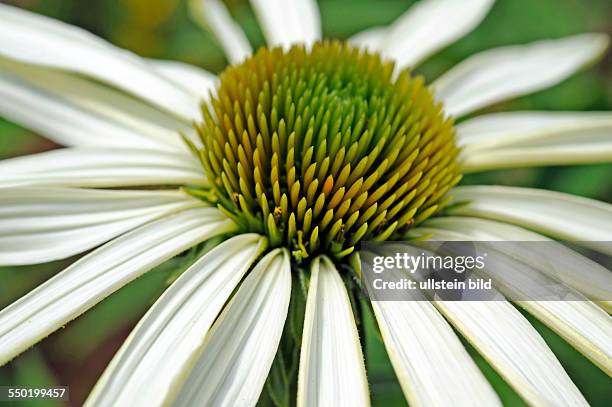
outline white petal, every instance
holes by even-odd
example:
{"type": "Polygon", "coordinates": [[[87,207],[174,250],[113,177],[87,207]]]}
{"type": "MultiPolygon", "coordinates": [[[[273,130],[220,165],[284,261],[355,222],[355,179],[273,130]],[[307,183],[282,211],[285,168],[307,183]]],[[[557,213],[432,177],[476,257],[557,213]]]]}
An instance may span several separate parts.
{"type": "Polygon", "coordinates": [[[539,319],[567,341],[609,375],[612,376],[612,318],[598,306],[588,301],[522,301],[517,304],[539,319]]]}
{"type": "Polygon", "coordinates": [[[86,405],[106,406],[127,405],[153,406],[168,403],[169,399],[184,380],[203,345],[207,333],[224,305],[250,266],[266,247],[266,239],[256,234],[244,234],[230,239],[215,248],[198,260],[173,283],[140,321],[107,368],[87,400],[86,405]]]}
{"type": "MultiPolygon", "coordinates": [[[[7,97],[0,105],[0,112],[23,126],[37,131],[46,137],[60,144],[72,146],[122,147],[185,151],[189,150],[179,135],[188,136],[196,145],[201,144],[191,121],[180,119],[124,92],[76,75],[53,69],[11,61],[0,58],[0,67],[5,73],[0,73],[0,91],[7,97]]],[[[218,79],[211,74],[196,67],[178,62],[147,60],[151,67],[189,92],[198,100],[207,100],[218,79]]]]}
{"type": "MultiPolygon", "coordinates": [[[[123,104],[121,99],[112,97],[114,91],[98,92],[101,86],[92,84],[90,88],[86,88],[75,82],[88,82],[84,80],[64,81],[59,78],[62,74],[49,71],[50,75],[41,75],[37,79],[44,82],[47,89],[20,77],[6,72],[0,72],[0,113],[3,117],[32,130],[60,144],[72,146],[90,146],[123,147],[175,150],[184,148],[181,144],[176,129],[171,137],[167,130],[163,136],[164,140],[156,140],[151,136],[157,134],[146,132],[153,126],[143,121],[144,126],[137,128],[131,128],[113,113],[123,104]],[[60,90],[60,94],[54,91],[60,90]],[[105,100],[105,96],[110,96],[105,100]]],[[[128,108],[120,114],[138,126],[138,117],[129,115],[133,109],[128,108]]]]}
{"type": "MultiPolygon", "coordinates": [[[[522,147],[501,147],[495,150],[464,151],[461,157],[462,167],[466,173],[512,168],[545,166],[608,163],[612,161],[612,141],[582,141],[574,139],[568,142],[556,143],[551,139],[549,145],[522,147]]],[[[585,130],[584,137],[590,137],[589,130],[585,130]]],[[[599,134],[591,134],[598,138],[599,134]]]]}
{"type": "Polygon", "coordinates": [[[612,115],[607,112],[582,112],[578,113],[540,112],[513,112],[480,116],[462,123],[457,128],[458,144],[464,147],[462,151],[463,164],[466,171],[476,171],[533,165],[537,166],[567,164],[576,164],[612,161],[612,115]]]}
{"type": "Polygon", "coordinates": [[[605,253],[612,254],[612,249],[609,243],[612,226],[612,205],[606,203],[562,193],[538,189],[494,186],[465,186],[452,189],[456,202],[467,202],[451,209],[451,213],[493,219],[515,224],[564,240],[576,241],[576,243],[605,253]]]}
{"type": "MultiPolygon", "coordinates": [[[[612,375],[612,318],[598,306],[583,296],[573,291],[568,291],[563,301],[516,301],[516,303],[541,320],[607,373],[612,375]]],[[[496,268],[486,270],[491,276],[495,278],[500,290],[511,297],[519,298],[526,287],[538,286],[544,287],[548,282],[544,273],[522,258],[513,259],[491,245],[491,250],[486,252],[490,263],[492,256],[496,256],[496,268]],[[515,283],[520,280],[520,284],[515,283]]],[[[434,233],[436,239],[447,240],[469,240],[473,239],[472,227],[466,226],[462,229],[457,227],[450,233],[443,229],[433,229],[425,231],[434,233]]],[[[494,227],[500,228],[497,233],[501,234],[509,230],[493,225],[487,225],[485,235],[479,235],[478,239],[490,240],[484,236],[491,233],[495,237],[494,227]]],[[[518,237],[520,233],[510,231],[506,239],[518,237]]],[[[585,271],[585,279],[589,278],[590,270],[585,271]]]]}
{"type": "Polygon", "coordinates": [[[430,55],[459,39],[474,29],[486,15],[493,4],[495,0],[422,0],[413,6],[390,27],[387,35],[382,41],[382,53],[387,57],[394,59],[400,68],[414,66],[430,55]]]}
{"type": "Polygon", "coordinates": [[[471,301],[441,301],[434,304],[445,316],[472,344],[516,391],[531,405],[575,406],[588,404],[544,341],[526,319],[507,301],[491,301],[487,302],[471,301]]]}
{"type": "Polygon", "coordinates": [[[249,274],[215,323],[208,335],[200,358],[196,363],[185,385],[181,390],[174,405],[179,406],[207,405],[214,406],[255,406],[265,383],[279,344],[288,309],[291,292],[291,271],[288,252],[278,248],[262,259],[249,274]]]}
{"type": "Polygon", "coordinates": [[[84,75],[120,88],[178,116],[188,120],[199,116],[198,104],[196,99],[153,70],[146,62],[130,52],[117,48],[101,39],[82,29],[39,15],[18,8],[0,4],[0,55],[18,61],[66,70],[84,75]]]}
{"type": "Polygon", "coordinates": [[[513,241],[517,242],[538,241],[543,241],[552,242],[552,240],[544,236],[520,227],[501,222],[478,218],[462,216],[443,216],[429,219],[420,226],[412,231],[415,235],[421,235],[433,233],[432,239],[441,241],[445,240],[458,240],[465,239],[477,241],[513,241]],[[458,239],[452,239],[451,235],[461,237],[458,239]],[[443,238],[438,232],[444,231],[443,238]]]}
{"type": "Polygon", "coordinates": [[[546,242],[530,245],[523,243],[501,245],[497,248],[512,249],[512,257],[517,260],[532,267],[549,276],[555,281],[561,281],[567,286],[572,287],[584,294],[591,300],[604,301],[612,297],[612,277],[608,269],[562,244],[538,234],[516,226],[484,219],[453,216],[446,216],[429,220],[418,229],[420,233],[431,234],[433,239],[442,240],[477,241],[494,241],[527,242],[533,241],[546,242]]]}
{"type": "Polygon", "coordinates": [[[239,25],[233,19],[223,2],[219,0],[189,0],[190,13],[194,20],[213,33],[221,45],[230,63],[234,64],[242,62],[245,58],[252,54],[252,49],[248,39],[239,25]]]}
{"type": "Polygon", "coordinates": [[[492,104],[514,97],[530,93],[556,85],[604,53],[609,41],[606,34],[582,34],[560,39],[541,41],[525,45],[502,47],[477,54],[464,61],[435,81],[433,85],[437,98],[443,102],[445,112],[454,116],[461,116],[492,104]]]}
{"type": "Polygon", "coordinates": [[[171,149],[182,151],[186,150],[185,144],[180,140],[179,132],[186,134],[195,133],[191,123],[181,120],[123,92],[76,75],[43,67],[15,62],[0,58],[0,70],[5,71],[0,76],[0,91],[5,98],[0,104],[0,112],[23,126],[28,127],[61,144],[78,146],[125,147],[171,149]]]}
{"type": "Polygon", "coordinates": [[[151,150],[129,149],[75,148],[66,148],[37,154],[0,161],[0,187],[21,186],[58,186],[101,187],[124,186],[195,184],[207,184],[200,165],[194,157],[187,153],[174,153],[151,150]]]}
{"type": "Polygon", "coordinates": [[[260,23],[263,32],[266,38],[269,47],[280,46],[287,47],[296,43],[310,45],[321,38],[321,26],[319,10],[316,0],[249,0],[260,23]]]}
{"type": "Polygon", "coordinates": [[[381,50],[383,42],[382,42],[385,37],[387,33],[388,27],[374,27],[362,31],[350,37],[348,41],[352,45],[359,48],[368,49],[371,51],[377,52],[381,50]]]}
{"type": "Polygon", "coordinates": [[[411,406],[472,406],[476,405],[489,406],[501,405],[495,393],[448,324],[431,304],[422,297],[402,301],[372,301],[373,307],[387,351],[405,395],[411,406]]]}
{"type": "Polygon", "coordinates": [[[298,407],[307,406],[369,406],[369,393],[362,352],[350,302],[343,282],[334,265],[328,258],[323,257],[313,260],[307,300],[300,358],[300,364],[298,380],[298,407]]]}
{"type": "Polygon", "coordinates": [[[75,263],[0,312],[0,366],[21,352],[78,316],[115,291],[157,265],[193,246],[211,237],[233,231],[236,226],[215,208],[196,208],[173,215],[143,226],[111,241],[87,255],[75,263]]]}
{"type": "Polygon", "coordinates": [[[202,206],[202,202],[179,191],[111,191],[61,188],[26,188],[5,188],[0,195],[0,265],[36,264],[66,258],[93,248],[121,234],[152,220],[193,207],[202,206]]]}
{"type": "MultiPolygon", "coordinates": [[[[471,149],[492,149],[499,146],[513,146],[517,145],[524,146],[537,145],[550,137],[555,137],[557,133],[568,133],[567,137],[577,137],[576,133],[582,129],[599,128],[606,129],[612,127],[612,113],[603,111],[581,112],[526,111],[516,111],[490,114],[478,116],[464,121],[456,126],[457,134],[457,142],[459,146],[471,149]]],[[[586,141],[591,139],[585,137],[586,141]]]]}
{"type": "Polygon", "coordinates": [[[148,60],[155,70],[186,90],[191,93],[196,97],[203,100],[207,99],[210,92],[214,91],[217,85],[218,81],[217,77],[213,74],[193,65],[179,62],[162,60],[148,60]]]}

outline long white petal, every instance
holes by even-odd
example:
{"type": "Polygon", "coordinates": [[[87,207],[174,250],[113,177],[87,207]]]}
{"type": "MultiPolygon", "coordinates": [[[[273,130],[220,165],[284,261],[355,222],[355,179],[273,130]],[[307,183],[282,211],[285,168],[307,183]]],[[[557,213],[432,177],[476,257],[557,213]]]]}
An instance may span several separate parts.
{"type": "Polygon", "coordinates": [[[609,41],[606,34],[582,34],[558,39],[541,41],[525,45],[504,47],[482,52],[467,59],[436,80],[433,85],[438,99],[444,103],[445,112],[454,116],[461,116],[492,104],[514,97],[523,95],[556,85],[590,62],[602,55],[607,48],[609,41]]]}
{"type": "MultiPolygon", "coordinates": [[[[517,301],[518,304],[550,327],[608,374],[612,375],[612,318],[598,306],[576,292],[568,291],[564,301],[517,301]]],[[[541,285],[546,283],[546,276],[530,264],[528,259],[519,258],[514,261],[500,252],[504,258],[497,262],[497,267],[487,272],[501,283],[500,289],[507,295],[517,295],[517,291],[532,285],[531,280],[541,285]],[[518,278],[522,280],[520,287],[512,283],[518,278]],[[506,267],[506,271],[498,270],[502,265],[506,267]]],[[[489,240],[488,236],[493,236],[495,240],[504,240],[494,236],[508,232],[506,239],[514,239],[524,233],[510,230],[502,225],[494,225],[490,224],[484,227],[485,233],[474,237],[473,231],[481,228],[464,224],[464,228],[451,228],[450,232],[442,228],[425,228],[425,233],[433,233],[436,239],[447,240],[489,240]],[[498,232],[494,232],[494,228],[498,228],[498,232]]],[[[491,245],[492,250],[487,253],[489,261],[495,253],[495,246],[491,245]]],[[[590,278],[588,269],[585,273],[585,279],[590,278]]]]}
{"type": "MultiPolygon", "coordinates": [[[[558,143],[551,139],[548,145],[521,147],[501,147],[494,150],[465,150],[461,155],[462,167],[466,173],[503,169],[525,167],[606,163],[612,162],[612,142],[606,141],[582,141],[576,139],[558,143]]],[[[589,138],[589,133],[584,135],[589,138]]],[[[585,130],[586,134],[590,130],[585,130]]]]}
{"type": "Polygon", "coordinates": [[[411,406],[472,406],[476,405],[489,406],[501,405],[495,393],[448,324],[430,302],[423,299],[415,300],[397,301],[372,301],[373,307],[387,351],[405,395],[411,406]]]}
{"type": "MultiPolygon", "coordinates": [[[[61,144],[72,146],[121,147],[158,149],[184,152],[189,150],[179,135],[186,135],[198,146],[200,142],[191,121],[178,118],[124,92],[77,75],[44,67],[16,62],[0,58],[0,89],[0,93],[6,97],[0,100],[0,114],[61,144]]],[[[215,76],[194,66],[172,61],[146,60],[152,68],[192,94],[197,99],[207,100],[211,91],[215,89],[217,80],[215,76]]]]}
{"type": "MultiPolygon", "coordinates": [[[[147,61],[156,71],[172,81],[178,86],[189,92],[201,103],[206,103],[210,100],[210,96],[215,94],[219,81],[215,75],[198,67],[189,64],[167,60],[156,60],[148,59],[147,61]]],[[[201,140],[194,128],[192,121],[186,126],[175,126],[174,133],[175,139],[178,134],[186,137],[197,147],[201,147],[201,140]]],[[[183,141],[180,142],[182,148],[188,147],[183,141]]],[[[194,122],[198,122],[202,118],[195,118],[194,122]]]]}
{"type": "Polygon", "coordinates": [[[368,386],[360,343],[349,299],[344,284],[333,263],[326,256],[313,261],[307,300],[300,358],[300,364],[298,380],[298,393],[297,406],[369,406],[368,386]]]}
{"type": "MultiPolygon", "coordinates": [[[[537,145],[551,137],[558,137],[558,133],[567,134],[566,138],[577,138],[580,130],[595,128],[608,129],[612,127],[612,113],[603,111],[581,112],[523,111],[515,111],[482,115],[466,120],[456,126],[457,134],[457,144],[462,147],[472,149],[492,149],[496,147],[515,146],[515,145],[526,146],[537,145]]],[[[592,138],[584,136],[586,142],[592,138]]]]}
{"type": "Polygon", "coordinates": [[[173,215],[143,226],[111,241],[87,255],[75,263],[0,312],[0,365],[5,363],[32,345],[78,316],[115,291],[157,265],[193,246],[214,236],[235,230],[235,225],[215,208],[196,208],[173,215]]]}
{"type": "Polygon", "coordinates": [[[423,234],[431,234],[432,239],[441,240],[482,241],[499,241],[522,242],[515,245],[497,246],[501,248],[511,248],[513,258],[531,266],[551,277],[555,281],[560,281],[582,293],[592,300],[597,301],[605,301],[612,297],[612,277],[608,269],[562,244],[538,234],[514,225],[483,219],[459,216],[448,216],[430,220],[417,229],[423,234]],[[532,241],[546,242],[530,245],[523,243],[532,241]]]}
{"type": "Polygon", "coordinates": [[[386,27],[377,26],[362,31],[350,37],[348,41],[353,46],[365,49],[376,52],[380,51],[382,47],[382,42],[385,37],[387,33],[388,28],[386,27]]]}
{"type": "Polygon", "coordinates": [[[130,52],[120,49],[82,29],[39,15],[18,8],[0,4],[0,55],[18,61],[60,69],[81,74],[120,88],[182,118],[189,120],[199,116],[197,99],[156,72],[146,62],[130,52]]]}
{"type": "Polygon", "coordinates": [[[476,27],[486,15],[493,4],[495,0],[422,0],[412,7],[391,26],[381,45],[381,50],[384,55],[395,60],[400,68],[414,66],[440,49],[458,40],[476,27]]]}
{"type": "Polygon", "coordinates": [[[167,60],[154,60],[148,59],[148,63],[152,65],[154,69],[175,83],[194,95],[198,99],[204,100],[208,99],[209,93],[214,91],[217,85],[218,81],[217,77],[213,74],[198,67],[185,63],[167,60]]]}
{"type": "Polygon", "coordinates": [[[562,193],[538,189],[496,186],[465,186],[455,188],[452,193],[457,202],[467,202],[451,209],[451,213],[493,219],[515,224],[564,240],[575,241],[579,244],[605,253],[612,254],[612,249],[609,243],[612,226],[612,205],[606,203],[562,193]]]}
{"type": "Polygon", "coordinates": [[[263,32],[266,38],[268,46],[280,46],[287,47],[297,43],[302,44],[310,45],[321,38],[321,27],[320,16],[318,6],[316,0],[249,0],[260,23],[263,32]]]}
{"type": "MultiPolygon", "coordinates": [[[[154,110],[141,103],[130,102],[128,98],[115,91],[104,91],[102,86],[94,84],[82,79],[66,80],[69,76],[58,72],[48,71],[48,75],[37,75],[35,79],[40,83],[29,82],[22,77],[6,72],[0,72],[0,113],[3,117],[34,131],[60,144],[71,146],[125,147],[175,150],[183,148],[176,128],[173,133],[166,129],[154,128],[155,114],[145,114],[139,118],[135,108],[142,106],[146,109],[154,110]],[[154,138],[161,133],[161,138],[154,138]]],[[[26,75],[32,71],[23,65],[22,74],[26,75]]],[[[43,74],[45,69],[38,69],[43,74]]],[[[163,117],[163,113],[158,114],[163,117]]]]}
{"type": "Polygon", "coordinates": [[[66,258],[91,249],[115,237],[152,220],[193,207],[202,206],[202,202],[179,191],[112,191],[60,188],[25,188],[5,188],[0,195],[0,265],[12,265],[35,264],[66,258]]]}
{"type": "Polygon", "coordinates": [[[230,239],[215,248],[198,260],[173,283],[140,321],[107,368],[87,400],[86,405],[106,406],[129,405],[155,406],[170,402],[169,398],[183,382],[203,346],[206,334],[231,294],[251,265],[266,247],[266,239],[256,234],[243,234],[230,239]]]}
{"type": "Polygon", "coordinates": [[[463,216],[443,216],[429,219],[411,232],[416,236],[428,235],[432,232],[431,239],[440,241],[449,240],[459,240],[464,239],[476,241],[509,241],[518,242],[541,241],[553,242],[552,240],[544,236],[520,227],[506,223],[486,219],[463,216]],[[438,234],[439,230],[444,231],[444,238],[438,234]],[[452,239],[452,236],[457,236],[460,235],[461,239],[452,239]]]}
{"type": "Polygon", "coordinates": [[[434,304],[446,317],[529,404],[535,405],[576,406],[588,404],[547,345],[527,320],[507,301],[491,301],[487,302],[471,301],[439,301],[434,304]]]}
{"type": "Polygon", "coordinates": [[[574,164],[612,161],[612,114],[605,112],[560,113],[556,112],[512,112],[480,116],[462,123],[457,128],[458,144],[464,147],[462,152],[463,164],[466,171],[476,171],[533,165],[537,166],[567,164],[574,164]]]}
{"type": "Polygon", "coordinates": [[[206,179],[197,160],[188,153],[172,153],[153,150],[96,148],[67,148],[0,161],[0,187],[23,186],[54,186],[103,187],[155,185],[206,184],[206,179]]]}
{"type": "Polygon", "coordinates": [[[233,19],[223,2],[219,0],[189,0],[190,11],[191,17],[205,28],[210,30],[215,36],[221,45],[230,63],[235,64],[241,62],[252,53],[252,48],[247,37],[239,25],[233,19]]]}
{"type": "Polygon", "coordinates": [[[586,301],[522,301],[516,303],[543,322],[609,375],[612,376],[612,317],[592,302],[586,301]]]}
{"type": "Polygon", "coordinates": [[[186,407],[196,405],[225,406],[255,406],[260,396],[279,344],[288,309],[291,292],[291,271],[288,252],[278,248],[262,259],[249,274],[215,323],[208,335],[201,355],[173,405],[186,407]]]}

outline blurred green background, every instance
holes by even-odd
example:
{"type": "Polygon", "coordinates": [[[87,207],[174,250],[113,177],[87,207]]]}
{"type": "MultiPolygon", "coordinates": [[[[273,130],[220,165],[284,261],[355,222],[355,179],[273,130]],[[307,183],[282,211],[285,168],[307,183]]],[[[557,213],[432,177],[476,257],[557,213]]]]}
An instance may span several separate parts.
{"type": "MultiPolygon", "coordinates": [[[[183,256],[156,269],[126,287],[0,370],[0,385],[70,385],[72,406],[80,405],[104,368],[133,325],[163,290],[172,276],[190,261],[183,256]]],[[[147,57],[178,60],[194,64],[213,72],[220,72],[227,63],[213,36],[194,25],[188,17],[185,0],[0,0],[83,27],[115,44],[147,57]]],[[[591,31],[612,33],[612,0],[498,0],[490,14],[478,29],[425,63],[417,71],[432,79],[472,53],[498,46],[591,31]]],[[[552,89],[491,107],[487,111],[536,109],[545,110],[612,110],[612,57],[610,52],[604,60],[552,89]]],[[[484,183],[539,187],[566,192],[612,202],[612,165],[591,165],[498,171],[466,177],[463,183],[484,183]]],[[[390,23],[415,2],[408,0],[319,0],[325,36],[343,39],[365,28],[390,23]]],[[[612,395],[612,381],[561,339],[537,322],[530,319],[551,347],[590,403],[595,406],[609,405],[612,395]]],[[[405,402],[381,343],[375,335],[371,316],[366,319],[366,357],[374,405],[403,406],[405,402]]],[[[0,268],[0,309],[67,265],[70,260],[40,266],[0,268]]],[[[44,151],[58,146],[14,124],[0,119],[0,159],[44,151]]],[[[235,19],[240,23],[255,47],[263,45],[263,38],[247,0],[225,0],[235,19]]],[[[507,406],[524,405],[518,397],[471,348],[469,349],[507,406]]],[[[32,402],[19,405],[58,406],[56,402],[32,402]]]]}

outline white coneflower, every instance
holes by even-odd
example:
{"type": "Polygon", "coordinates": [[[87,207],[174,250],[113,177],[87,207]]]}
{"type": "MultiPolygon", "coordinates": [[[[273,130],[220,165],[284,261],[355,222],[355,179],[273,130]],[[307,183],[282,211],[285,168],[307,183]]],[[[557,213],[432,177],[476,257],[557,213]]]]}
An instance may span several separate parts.
{"type": "MultiPolygon", "coordinates": [[[[316,1],[251,0],[269,46],[255,52],[219,0],[194,1],[194,13],[216,36],[232,64],[218,78],[197,68],[178,63],[141,59],[80,29],[12,7],[0,5],[0,114],[68,147],[0,162],[0,263],[6,265],[38,264],[91,251],[59,274],[0,312],[0,364],[8,361],[134,279],[163,262],[216,236],[222,240],[179,276],[140,321],[90,394],[87,405],[255,405],[270,373],[297,385],[297,406],[369,405],[368,382],[351,302],[358,293],[345,287],[353,278],[357,244],[363,240],[401,239],[406,233],[449,240],[545,240],[547,236],[590,243],[591,248],[605,252],[612,228],[611,205],[550,191],[495,186],[457,187],[462,173],[497,168],[610,161],[612,157],[612,113],[519,112],[484,115],[454,125],[454,120],[497,102],[554,85],[602,54],[609,43],[605,34],[587,34],[482,52],[459,64],[430,85],[407,70],[476,27],[494,1],[422,0],[390,27],[375,28],[344,42],[322,39],[316,1]],[[278,345],[299,356],[287,361],[278,345]],[[451,196],[464,205],[447,207],[451,196]]],[[[535,405],[584,405],[588,404],[534,328],[510,302],[379,302],[371,303],[385,344],[407,400],[414,406],[500,405],[499,399],[456,336],[453,327],[471,343],[527,403],[535,405]]],[[[525,302],[518,304],[553,329],[606,372],[612,374],[612,326],[605,297],[587,282],[599,280],[603,271],[575,253],[584,268],[584,283],[574,288],[601,302],[525,302]]]]}

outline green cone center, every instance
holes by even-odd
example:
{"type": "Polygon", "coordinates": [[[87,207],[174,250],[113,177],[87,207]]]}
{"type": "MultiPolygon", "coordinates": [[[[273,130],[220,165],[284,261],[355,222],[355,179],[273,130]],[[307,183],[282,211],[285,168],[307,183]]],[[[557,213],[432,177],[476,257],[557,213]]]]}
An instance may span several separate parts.
{"type": "Polygon", "coordinates": [[[361,239],[382,240],[396,237],[441,209],[447,200],[447,191],[460,180],[453,123],[444,113],[421,77],[413,77],[408,70],[394,75],[394,64],[381,60],[380,55],[364,52],[343,43],[333,41],[314,44],[311,49],[295,46],[285,51],[280,48],[260,50],[241,64],[229,67],[221,74],[218,92],[203,107],[203,120],[196,127],[204,147],[196,151],[213,188],[213,200],[245,230],[267,234],[272,246],[287,246],[298,263],[320,253],[339,259],[353,252],[361,239]]]}

